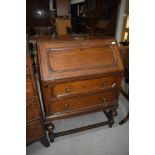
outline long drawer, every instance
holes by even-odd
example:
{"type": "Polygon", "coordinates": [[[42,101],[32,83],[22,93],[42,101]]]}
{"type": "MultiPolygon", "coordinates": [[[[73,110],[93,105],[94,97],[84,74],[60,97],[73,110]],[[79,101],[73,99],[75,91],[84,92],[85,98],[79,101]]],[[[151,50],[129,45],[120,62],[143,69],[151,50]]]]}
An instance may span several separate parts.
{"type": "Polygon", "coordinates": [[[106,77],[102,77],[93,79],[89,79],[76,81],[72,81],[61,83],[56,84],[53,89],[53,93],[55,97],[60,97],[74,94],[85,93],[94,91],[99,90],[103,90],[108,88],[112,88],[116,87],[117,83],[117,79],[116,78],[118,77],[114,76],[108,76],[106,77]]]}
{"type": "Polygon", "coordinates": [[[31,143],[31,142],[36,140],[42,137],[43,135],[43,130],[41,125],[40,120],[37,120],[32,123],[28,124],[27,123],[26,130],[26,143],[31,143]]]}
{"type": "Polygon", "coordinates": [[[78,97],[69,97],[65,99],[61,100],[62,99],[57,99],[52,101],[49,106],[49,112],[54,113],[65,112],[69,112],[73,110],[76,110],[83,109],[99,105],[103,105],[103,106],[108,108],[108,106],[115,105],[117,101],[117,93],[115,89],[111,89],[113,90],[108,90],[103,92],[90,94],[77,96],[78,97]]]}
{"type": "Polygon", "coordinates": [[[26,103],[26,122],[29,122],[36,119],[40,118],[40,110],[38,100],[36,98],[35,96],[35,98],[27,100],[26,103]]]}

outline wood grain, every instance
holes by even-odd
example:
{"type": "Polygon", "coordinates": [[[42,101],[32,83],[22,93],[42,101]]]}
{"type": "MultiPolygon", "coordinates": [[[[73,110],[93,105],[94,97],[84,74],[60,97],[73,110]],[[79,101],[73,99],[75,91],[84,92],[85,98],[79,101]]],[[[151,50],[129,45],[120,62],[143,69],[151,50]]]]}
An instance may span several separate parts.
{"type": "Polygon", "coordinates": [[[114,123],[114,117],[117,113],[116,110],[118,107],[118,99],[120,91],[123,74],[123,66],[122,61],[120,57],[119,50],[115,39],[106,37],[85,35],[66,35],[64,36],[58,36],[58,38],[52,39],[39,39],[37,44],[38,50],[38,60],[40,77],[41,89],[44,102],[45,114],[45,121],[44,123],[47,127],[48,132],[49,136],[51,142],[54,142],[54,136],[67,134],[74,132],[80,131],[94,127],[99,125],[92,125],[90,127],[86,127],[68,131],[56,134],[54,132],[54,128],[52,124],[52,121],[86,114],[99,111],[107,111],[106,113],[109,117],[107,122],[99,124],[100,125],[107,124],[110,128],[114,123]]]}
{"type": "Polygon", "coordinates": [[[54,96],[59,97],[69,95],[83,93],[90,92],[98,90],[104,90],[104,89],[116,87],[117,83],[116,85],[116,77],[114,76],[106,76],[108,77],[103,77],[90,79],[84,80],[70,81],[57,84],[54,86],[53,91],[54,96]]]}
{"type": "Polygon", "coordinates": [[[57,3],[56,7],[57,5],[57,16],[68,16],[69,14],[69,0],[56,0],[56,5],[57,3]]]}

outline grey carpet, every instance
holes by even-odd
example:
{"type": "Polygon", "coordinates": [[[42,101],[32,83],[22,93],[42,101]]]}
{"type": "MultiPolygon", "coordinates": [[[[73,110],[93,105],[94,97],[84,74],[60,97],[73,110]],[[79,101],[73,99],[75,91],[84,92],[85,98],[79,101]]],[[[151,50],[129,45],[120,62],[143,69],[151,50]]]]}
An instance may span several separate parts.
{"type": "MultiPolygon", "coordinates": [[[[50,147],[47,148],[43,146],[40,142],[36,142],[32,144],[27,147],[27,155],[128,155],[129,153],[129,122],[127,122],[121,126],[118,124],[121,119],[125,116],[128,110],[128,101],[121,95],[120,94],[119,100],[119,104],[118,115],[115,119],[115,123],[112,129],[107,126],[105,126],[85,131],[78,133],[73,134],[62,137],[56,138],[54,143],[51,143],[50,147]]],[[[99,112],[87,115],[63,120],[55,121],[54,124],[56,128],[55,131],[60,131],[77,127],[106,120],[106,118],[102,112],[99,112]]]]}

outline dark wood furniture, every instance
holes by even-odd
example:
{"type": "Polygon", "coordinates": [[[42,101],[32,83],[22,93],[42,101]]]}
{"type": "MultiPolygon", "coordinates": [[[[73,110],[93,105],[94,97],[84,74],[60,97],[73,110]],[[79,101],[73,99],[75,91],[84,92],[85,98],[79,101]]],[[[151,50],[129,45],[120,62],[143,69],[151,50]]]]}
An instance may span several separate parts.
{"type": "Polygon", "coordinates": [[[119,7],[121,1],[119,0],[85,0],[85,2],[77,4],[72,4],[71,7],[72,24],[73,32],[78,33],[101,33],[107,36],[115,36],[116,23],[118,11],[118,7],[119,7]],[[84,10],[82,14],[78,14],[79,11],[77,11],[80,6],[81,5],[85,6],[84,7],[84,10]],[[76,6],[80,5],[79,6],[79,7],[76,6]]]}
{"type": "Polygon", "coordinates": [[[69,14],[69,9],[70,1],[68,0],[56,0],[57,14],[57,16],[68,16],[69,14]]]}
{"type": "Polygon", "coordinates": [[[49,144],[45,131],[45,127],[44,129],[43,123],[41,111],[39,99],[37,91],[37,85],[36,87],[35,77],[33,72],[31,60],[29,52],[27,50],[26,57],[26,143],[27,145],[37,140],[40,140],[45,146],[49,146],[49,144]]]}
{"type": "Polygon", "coordinates": [[[50,17],[51,17],[49,9],[49,0],[26,0],[26,22],[27,30],[29,35],[34,35],[36,34],[35,29],[36,26],[40,27],[41,26],[51,26],[51,24],[50,17]]]}
{"type": "Polygon", "coordinates": [[[118,107],[118,98],[120,91],[123,74],[123,67],[118,48],[116,41],[112,38],[104,38],[100,36],[96,37],[87,35],[67,35],[69,36],[62,37],[60,36],[54,39],[42,39],[38,40],[37,46],[38,50],[38,60],[40,76],[40,81],[43,99],[44,101],[45,117],[45,121],[44,123],[49,134],[50,141],[53,142],[55,137],[73,133],[100,126],[105,125],[109,125],[111,128],[114,122],[114,116],[118,114],[116,110],[118,107]],[[98,111],[103,111],[108,119],[107,121],[83,127],[61,132],[57,133],[54,132],[54,126],[52,122],[55,120],[96,112],[98,111]]]}

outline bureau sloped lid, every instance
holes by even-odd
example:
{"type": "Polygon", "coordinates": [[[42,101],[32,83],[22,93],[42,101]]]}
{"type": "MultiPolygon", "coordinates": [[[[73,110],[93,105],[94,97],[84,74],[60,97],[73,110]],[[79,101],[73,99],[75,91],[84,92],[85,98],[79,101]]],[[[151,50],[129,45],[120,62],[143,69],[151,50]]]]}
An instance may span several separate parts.
{"type": "Polygon", "coordinates": [[[47,80],[52,80],[68,78],[91,75],[96,74],[104,74],[102,73],[121,71],[123,70],[123,68],[118,49],[117,45],[115,40],[111,39],[92,39],[90,40],[66,40],[48,41],[44,41],[38,42],[38,57],[41,76],[42,80],[49,81],[47,80]]]}

